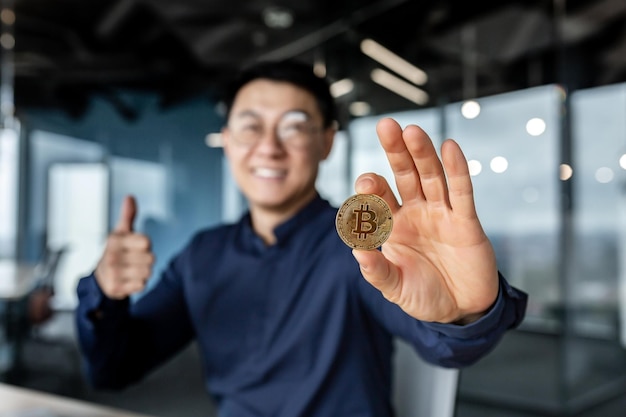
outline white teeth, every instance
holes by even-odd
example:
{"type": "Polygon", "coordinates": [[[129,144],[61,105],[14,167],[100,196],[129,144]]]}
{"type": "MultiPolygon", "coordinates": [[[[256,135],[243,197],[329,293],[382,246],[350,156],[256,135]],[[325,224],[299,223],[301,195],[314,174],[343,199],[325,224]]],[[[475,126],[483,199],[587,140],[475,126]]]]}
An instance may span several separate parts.
{"type": "Polygon", "coordinates": [[[255,171],[255,175],[264,178],[278,178],[284,176],[285,172],[284,170],[280,170],[265,168],[256,168],[255,171]]]}

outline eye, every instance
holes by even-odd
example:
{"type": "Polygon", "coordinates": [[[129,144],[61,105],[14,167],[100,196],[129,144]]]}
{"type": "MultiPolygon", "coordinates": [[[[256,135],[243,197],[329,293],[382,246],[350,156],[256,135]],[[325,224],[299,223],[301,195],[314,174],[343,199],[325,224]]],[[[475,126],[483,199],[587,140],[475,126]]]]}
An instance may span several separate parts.
{"type": "Polygon", "coordinates": [[[287,135],[298,135],[305,134],[307,131],[307,127],[306,123],[291,123],[284,125],[282,128],[282,132],[287,135]]]}
{"type": "Polygon", "coordinates": [[[260,124],[252,122],[247,122],[249,123],[244,123],[240,126],[240,130],[243,132],[250,133],[256,133],[261,132],[262,129],[260,124]]]}

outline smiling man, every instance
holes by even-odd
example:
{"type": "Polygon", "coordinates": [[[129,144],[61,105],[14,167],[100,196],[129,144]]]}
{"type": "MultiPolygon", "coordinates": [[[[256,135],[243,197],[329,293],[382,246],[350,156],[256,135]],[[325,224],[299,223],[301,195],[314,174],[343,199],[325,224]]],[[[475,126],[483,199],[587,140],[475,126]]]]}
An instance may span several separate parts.
{"type": "Polygon", "coordinates": [[[90,379],[96,387],[121,388],[134,383],[195,339],[201,351],[207,390],[214,397],[220,417],[392,416],[391,395],[392,337],[401,337],[413,345],[420,356],[437,365],[452,367],[468,366],[492,350],[505,331],[518,325],[524,317],[526,295],[508,285],[498,272],[493,249],[476,215],[467,163],[458,145],[450,140],[443,143],[441,161],[428,135],[415,125],[402,129],[393,119],[381,119],[376,130],[388,158],[402,202],[400,206],[385,179],[373,173],[362,174],[355,183],[357,193],[377,194],[387,202],[393,215],[394,229],[380,250],[350,250],[335,233],[335,209],[317,193],[315,185],[319,164],[330,152],[335,132],[335,107],[326,82],[315,76],[309,67],[293,63],[264,63],[244,71],[234,84],[227,101],[227,123],[223,130],[225,155],[250,208],[238,222],[199,231],[171,262],[154,288],[134,303],[128,297],[144,288],[153,263],[149,237],[132,232],[137,206],[130,196],[122,206],[119,223],[109,237],[103,255],[93,274],[79,281],[77,323],[90,379]]]}

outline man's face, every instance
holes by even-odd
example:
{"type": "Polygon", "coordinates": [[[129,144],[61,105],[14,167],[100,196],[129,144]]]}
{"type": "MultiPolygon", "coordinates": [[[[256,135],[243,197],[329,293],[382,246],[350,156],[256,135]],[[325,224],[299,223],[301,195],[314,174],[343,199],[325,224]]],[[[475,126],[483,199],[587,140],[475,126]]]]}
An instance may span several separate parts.
{"type": "Polygon", "coordinates": [[[331,128],[324,129],[322,118],[314,97],[309,92],[289,83],[258,79],[247,84],[238,93],[232,106],[227,127],[223,130],[224,148],[234,176],[239,186],[246,197],[252,210],[259,209],[285,213],[291,213],[306,204],[315,195],[315,184],[319,163],[329,155],[335,130],[331,128]]]}

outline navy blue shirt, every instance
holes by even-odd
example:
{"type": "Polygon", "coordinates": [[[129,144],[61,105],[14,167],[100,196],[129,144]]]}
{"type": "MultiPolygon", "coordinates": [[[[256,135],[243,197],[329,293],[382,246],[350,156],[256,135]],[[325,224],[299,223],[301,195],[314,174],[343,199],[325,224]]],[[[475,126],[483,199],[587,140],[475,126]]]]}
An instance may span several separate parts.
{"type": "Polygon", "coordinates": [[[110,300],[104,296],[92,275],[81,280],[78,287],[79,303],[77,318],[81,346],[85,356],[91,382],[97,387],[120,388],[136,381],[195,339],[201,350],[207,389],[216,401],[220,417],[295,417],[318,416],[387,417],[393,414],[390,404],[392,337],[399,336],[411,343],[422,357],[432,363],[448,367],[459,367],[471,364],[492,349],[504,332],[520,323],[525,312],[526,295],[508,285],[502,278],[498,298],[489,313],[478,321],[466,326],[421,322],[409,316],[363,279],[350,249],[339,238],[334,227],[335,209],[319,196],[295,216],[275,230],[277,243],[268,247],[253,231],[247,214],[236,224],[222,226],[199,232],[171,262],[154,288],[135,302],[110,300]]]}

